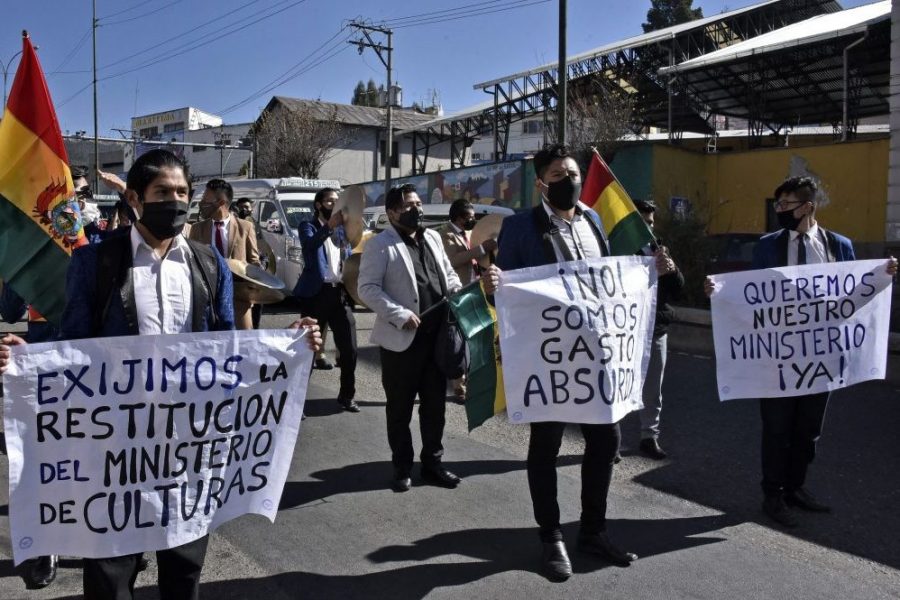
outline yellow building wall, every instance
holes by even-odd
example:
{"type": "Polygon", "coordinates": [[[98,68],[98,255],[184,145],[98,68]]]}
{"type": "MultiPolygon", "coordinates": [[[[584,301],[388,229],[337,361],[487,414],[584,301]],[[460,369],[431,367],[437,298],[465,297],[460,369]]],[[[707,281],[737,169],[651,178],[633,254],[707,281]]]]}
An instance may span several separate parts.
{"type": "Polygon", "coordinates": [[[709,233],[742,232],[762,233],[765,229],[766,201],[779,183],[790,175],[807,174],[821,182],[821,188],[828,196],[830,202],[819,210],[818,219],[825,227],[832,228],[858,242],[879,242],[884,240],[889,139],[872,140],[811,147],[764,149],[737,153],[703,154],[665,146],[655,146],[653,158],[653,198],[665,206],[671,196],[685,197],[709,220],[709,233]]]}

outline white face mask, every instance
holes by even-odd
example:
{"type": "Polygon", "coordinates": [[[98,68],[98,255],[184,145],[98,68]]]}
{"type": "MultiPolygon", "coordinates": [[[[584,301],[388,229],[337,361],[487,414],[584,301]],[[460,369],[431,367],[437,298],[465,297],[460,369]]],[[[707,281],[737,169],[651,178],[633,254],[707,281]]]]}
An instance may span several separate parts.
{"type": "Polygon", "coordinates": [[[102,215],[99,208],[94,202],[85,202],[84,207],[81,211],[83,222],[84,224],[98,222],[102,215]]]}

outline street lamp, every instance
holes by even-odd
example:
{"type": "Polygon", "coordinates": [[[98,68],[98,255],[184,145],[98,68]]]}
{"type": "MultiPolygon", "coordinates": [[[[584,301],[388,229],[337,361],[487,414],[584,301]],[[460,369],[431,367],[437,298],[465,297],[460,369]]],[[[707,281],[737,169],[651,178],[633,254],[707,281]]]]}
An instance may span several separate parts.
{"type": "MultiPolygon", "coordinates": [[[[2,67],[3,79],[3,101],[2,108],[5,110],[7,99],[7,81],[9,69],[12,63],[16,58],[22,54],[21,50],[13,55],[8,62],[4,64],[0,60],[0,67],[2,67]]],[[[39,50],[39,46],[34,46],[35,51],[39,50]]]]}

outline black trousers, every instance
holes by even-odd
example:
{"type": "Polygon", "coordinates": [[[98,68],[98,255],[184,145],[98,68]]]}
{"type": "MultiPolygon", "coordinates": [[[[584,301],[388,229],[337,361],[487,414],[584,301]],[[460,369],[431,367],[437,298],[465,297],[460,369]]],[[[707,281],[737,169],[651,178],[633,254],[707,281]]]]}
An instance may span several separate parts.
{"type": "Polygon", "coordinates": [[[426,332],[420,329],[407,350],[398,353],[381,348],[382,380],[387,399],[386,406],[387,434],[395,469],[407,474],[411,471],[414,455],[410,425],[415,398],[419,396],[419,415],[422,444],[421,460],[424,466],[432,467],[440,464],[443,453],[442,438],[445,423],[446,391],[447,380],[435,364],[434,349],[437,331],[426,332]]]}
{"type": "Polygon", "coordinates": [[[313,297],[300,299],[302,315],[316,318],[320,326],[327,325],[332,333],[339,356],[337,362],[341,371],[339,397],[347,400],[355,398],[355,371],[357,360],[357,339],[355,319],[347,293],[342,285],[335,286],[325,283],[319,292],[313,297]]]}
{"type": "MultiPolygon", "coordinates": [[[[566,424],[557,422],[540,422],[531,424],[527,466],[528,481],[536,520],[539,527],[541,539],[546,542],[563,540],[560,525],[560,511],[557,499],[557,460],[566,424]]],[[[581,493],[581,533],[594,534],[605,530],[606,518],[607,496],[612,476],[614,460],[621,438],[619,425],[581,424],[581,429],[586,444],[581,467],[582,488],[581,493]]]]}
{"type": "MultiPolygon", "coordinates": [[[[208,535],[191,542],[175,548],[156,552],[159,592],[161,600],[197,600],[199,596],[199,584],[209,539],[208,535]]],[[[133,598],[138,562],[142,554],[138,553],[114,558],[96,559],[83,559],[83,587],[85,600],[132,600],[133,598]]]]}
{"type": "Polygon", "coordinates": [[[804,485],[808,468],[815,456],[817,442],[821,434],[829,396],[828,392],[819,394],[785,398],[765,398],[760,400],[760,410],[762,418],[762,446],[761,451],[763,479],[762,486],[764,494],[768,496],[798,489],[804,485]]]}

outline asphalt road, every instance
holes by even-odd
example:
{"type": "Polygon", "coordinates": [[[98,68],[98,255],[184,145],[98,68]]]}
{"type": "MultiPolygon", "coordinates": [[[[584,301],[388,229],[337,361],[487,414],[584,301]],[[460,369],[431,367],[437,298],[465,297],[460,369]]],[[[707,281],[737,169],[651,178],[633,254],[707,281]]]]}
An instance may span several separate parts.
{"type": "MultiPolygon", "coordinates": [[[[639,439],[636,418],[623,422],[624,455],[610,493],[609,531],[618,544],[642,557],[628,569],[616,568],[574,551],[579,505],[579,434],[573,429],[565,440],[560,463],[560,503],[576,574],[567,583],[553,584],[536,573],[539,547],[533,524],[524,466],[528,430],[496,418],[468,434],[462,407],[449,404],[445,441],[447,466],[466,479],[456,491],[415,484],[408,494],[395,494],[387,488],[390,472],[377,351],[367,344],[372,315],[358,314],[361,357],[358,373],[359,414],[340,413],[336,403],[337,371],[314,372],[304,421],[276,524],[257,516],[242,517],[223,526],[213,536],[203,576],[202,597],[209,599],[313,599],[538,598],[719,599],[723,598],[864,599],[900,598],[900,492],[896,430],[900,424],[900,392],[882,381],[835,393],[808,486],[835,508],[832,515],[801,515],[801,528],[786,532],[767,522],[759,510],[759,420],[757,404],[748,400],[720,404],[715,397],[713,360],[706,356],[678,352],[678,348],[696,347],[687,339],[671,339],[665,386],[662,443],[672,458],[658,463],[633,453],[639,439]]],[[[78,559],[64,557],[57,582],[45,590],[27,591],[11,560],[7,511],[7,470],[3,454],[0,471],[0,599],[80,598],[80,565],[78,559]]],[[[137,599],[157,599],[153,561],[149,570],[139,576],[137,599]]],[[[283,327],[292,314],[265,315],[263,326],[283,327]]]]}

